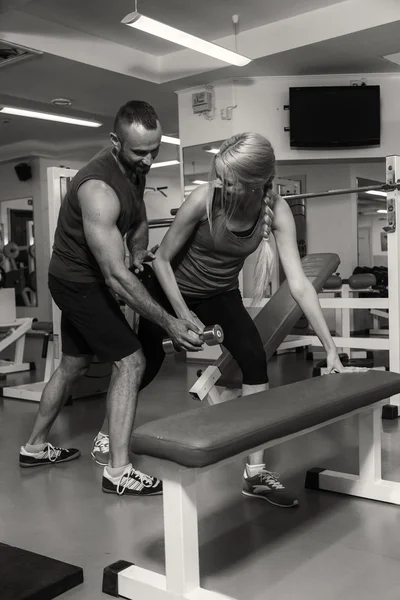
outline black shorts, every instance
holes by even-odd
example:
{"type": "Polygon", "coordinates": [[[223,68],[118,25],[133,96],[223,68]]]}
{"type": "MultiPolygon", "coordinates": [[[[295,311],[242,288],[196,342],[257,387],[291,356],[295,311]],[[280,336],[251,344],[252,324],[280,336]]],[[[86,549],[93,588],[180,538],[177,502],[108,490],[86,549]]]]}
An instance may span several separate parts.
{"type": "Polygon", "coordinates": [[[141,348],[140,342],[122,313],[118,303],[105,283],[80,283],[61,280],[49,274],[48,283],[50,292],[55,303],[62,313],[61,324],[62,351],[65,355],[74,356],[90,355],[95,356],[102,362],[114,362],[132,354],[141,348]]]}

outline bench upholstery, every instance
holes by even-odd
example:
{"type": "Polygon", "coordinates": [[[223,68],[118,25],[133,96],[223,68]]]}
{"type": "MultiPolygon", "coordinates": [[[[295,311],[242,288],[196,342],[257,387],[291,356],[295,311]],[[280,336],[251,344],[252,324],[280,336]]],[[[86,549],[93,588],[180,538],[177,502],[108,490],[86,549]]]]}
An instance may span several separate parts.
{"type": "Polygon", "coordinates": [[[213,406],[204,406],[142,425],[134,431],[132,449],[135,453],[168,460],[189,468],[202,467],[214,464],[226,458],[271,441],[317,425],[386,399],[400,390],[400,375],[391,372],[369,371],[364,373],[337,374],[315,378],[290,384],[213,406]]]}

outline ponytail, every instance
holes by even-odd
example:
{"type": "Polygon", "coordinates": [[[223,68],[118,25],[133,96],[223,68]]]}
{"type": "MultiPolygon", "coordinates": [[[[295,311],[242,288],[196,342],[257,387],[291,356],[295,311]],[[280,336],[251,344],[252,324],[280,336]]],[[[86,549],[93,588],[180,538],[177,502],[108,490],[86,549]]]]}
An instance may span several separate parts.
{"type": "Polygon", "coordinates": [[[253,287],[253,306],[258,305],[267,292],[269,283],[271,279],[275,260],[275,256],[270,243],[270,237],[274,215],[274,208],[277,195],[269,188],[264,199],[265,205],[265,210],[263,232],[263,239],[260,245],[258,253],[257,260],[254,272],[253,287]]]}

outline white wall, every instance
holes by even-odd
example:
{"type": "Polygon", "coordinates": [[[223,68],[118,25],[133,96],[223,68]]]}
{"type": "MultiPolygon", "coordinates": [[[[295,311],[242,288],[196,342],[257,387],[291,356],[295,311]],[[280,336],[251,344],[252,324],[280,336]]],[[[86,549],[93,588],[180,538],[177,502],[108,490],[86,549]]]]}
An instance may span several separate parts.
{"type": "Polygon", "coordinates": [[[358,73],[349,75],[304,76],[300,77],[266,77],[237,80],[234,87],[227,82],[214,84],[217,111],[215,120],[209,121],[192,113],[191,96],[196,89],[184,90],[178,93],[180,137],[184,147],[229,137],[232,133],[244,131],[257,131],[267,136],[273,144],[278,161],[320,160],[325,159],[376,158],[399,153],[400,125],[400,105],[398,101],[400,93],[400,76],[396,74],[361,74],[370,85],[381,85],[382,125],[382,137],[380,147],[376,148],[333,150],[300,150],[290,149],[289,134],[283,130],[289,124],[289,112],[282,108],[289,103],[289,88],[295,86],[330,85],[349,85],[350,81],[361,77],[358,73]],[[231,121],[223,120],[220,115],[220,109],[230,105],[236,106],[231,121]]]}
{"type": "MultiPolygon", "coordinates": [[[[400,92],[400,76],[395,74],[363,75],[368,84],[377,84],[381,86],[381,111],[382,131],[380,148],[332,150],[290,150],[289,134],[283,130],[289,123],[289,112],[282,108],[289,103],[289,88],[295,86],[328,85],[349,85],[351,79],[358,79],[360,75],[340,75],[289,77],[266,77],[237,80],[234,86],[227,82],[214,84],[216,107],[215,119],[210,121],[193,114],[191,104],[192,93],[205,88],[195,88],[178,92],[180,136],[183,147],[207,143],[226,138],[234,133],[253,130],[261,133],[270,139],[274,147],[278,166],[278,176],[306,175],[306,192],[356,186],[356,176],[385,181],[385,156],[400,153],[400,104],[398,100],[400,92]],[[221,119],[220,109],[231,105],[236,106],[232,113],[232,120],[221,119]]],[[[357,205],[355,195],[344,195],[336,197],[321,198],[307,201],[308,252],[330,251],[338,253],[341,259],[340,272],[343,277],[349,277],[357,263],[357,205]]],[[[244,277],[245,293],[249,293],[254,257],[250,257],[246,264],[244,277]]]]}

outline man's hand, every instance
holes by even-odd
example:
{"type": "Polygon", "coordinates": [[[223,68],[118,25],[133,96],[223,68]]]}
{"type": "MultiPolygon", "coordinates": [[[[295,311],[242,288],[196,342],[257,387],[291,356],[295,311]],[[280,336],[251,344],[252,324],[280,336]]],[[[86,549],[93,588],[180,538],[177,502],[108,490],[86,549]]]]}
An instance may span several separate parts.
{"type": "Polygon", "coordinates": [[[171,316],[171,321],[167,329],[167,331],[175,346],[179,348],[182,348],[188,351],[201,351],[204,342],[199,337],[203,330],[193,323],[184,319],[177,319],[171,316]]]}
{"type": "Polygon", "coordinates": [[[157,245],[150,249],[150,250],[138,247],[134,247],[132,251],[132,263],[131,270],[136,274],[143,271],[143,263],[150,262],[155,259],[155,254],[159,246],[157,245]]]}

